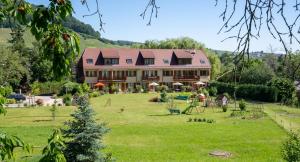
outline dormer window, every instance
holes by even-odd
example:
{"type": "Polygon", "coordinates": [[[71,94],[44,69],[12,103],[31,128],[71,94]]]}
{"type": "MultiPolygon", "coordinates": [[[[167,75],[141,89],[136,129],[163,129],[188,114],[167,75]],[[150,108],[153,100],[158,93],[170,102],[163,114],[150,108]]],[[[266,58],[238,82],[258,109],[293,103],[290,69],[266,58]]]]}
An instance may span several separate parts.
{"type": "Polygon", "coordinates": [[[144,64],[147,65],[154,65],[154,58],[145,58],[144,60],[144,64]]]}
{"type": "Polygon", "coordinates": [[[132,59],[126,59],[126,63],[128,64],[132,64],[132,59]]]}
{"type": "Polygon", "coordinates": [[[179,65],[183,65],[192,64],[192,59],[190,58],[180,58],[179,60],[178,58],[178,63],[179,65]]]}
{"type": "Polygon", "coordinates": [[[167,59],[163,59],[164,64],[169,64],[169,60],[167,59]]]}
{"type": "Polygon", "coordinates": [[[200,59],[200,63],[203,64],[205,64],[205,60],[200,59]]]}
{"type": "Polygon", "coordinates": [[[87,64],[93,64],[93,59],[86,59],[87,64]]]}
{"type": "Polygon", "coordinates": [[[104,60],[104,64],[107,65],[114,65],[119,64],[119,59],[117,58],[105,58],[104,60]]]}

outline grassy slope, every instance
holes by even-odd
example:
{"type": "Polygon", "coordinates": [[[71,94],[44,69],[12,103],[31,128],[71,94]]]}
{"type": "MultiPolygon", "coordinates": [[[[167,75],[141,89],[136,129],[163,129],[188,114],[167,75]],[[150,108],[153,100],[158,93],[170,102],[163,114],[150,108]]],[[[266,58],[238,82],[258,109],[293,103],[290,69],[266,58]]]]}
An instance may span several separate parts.
{"type": "MultiPolygon", "coordinates": [[[[85,48],[90,47],[107,48],[112,48],[125,47],[123,46],[119,46],[110,44],[106,44],[96,39],[90,39],[92,38],[84,39],[80,34],[80,52],[81,54],[84,49],[85,48]]],[[[7,40],[11,39],[10,38],[10,34],[11,30],[7,28],[0,28],[0,45],[8,45],[7,40]]],[[[35,39],[31,34],[29,30],[26,30],[25,35],[24,33],[24,37],[26,45],[26,46],[30,47],[34,46],[32,44],[33,41],[34,43],[35,39]]]]}
{"type": "MultiPolygon", "coordinates": [[[[148,99],[158,94],[127,94],[125,95],[107,95],[92,99],[91,101],[94,108],[97,113],[96,117],[97,121],[106,121],[111,129],[111,132],[105,136],[105,142],[107,146],[107,151],[112,152],[114,157],[119,161],[226,161],[281,161],[280,156],[280,148],[282,141],[286,135],[285,131],[281,128],[268,117],[256,120],[245,120],[234,118],[229,118],[230,111],[226,113],[221,112],[221,110],[206,110],[205,113],[190,115],[168,115],[165,104],[149,103],[148,99]],[[227,160],[217,158],[208,156],[208,153],[214,150],[224,150],[232,152],[234,156],[227,160]],[[188,118],[195,118],[193,117],[209,118],[217,120],[215,124],[186,122],[188,118]],[[108,98],[112,99],[112,107],[102,107],[108,98]],[[120,108],[124,108],[124,112],[120,114],[120,108]]],[[[71,107],[66,108],[64,107],[60,109],[56,122],[51,120],[49,108],[17,109],[9,109],[6,117],[0,116],[0,124],[5,131],[17,135],[36,146],[45,146],[48,135],[54,127],[62,126],[63,121],[70,119],[69,114],[75,109],[71,107]]],[[[38,160],[40,152],[39,148],[36,148],[33,155],[33,159],[28,159],[28,161],[34,161],[38,160]]],[[[178,102],[179,107],[183,109],[187,104],[184,102],[178,102]]]]}

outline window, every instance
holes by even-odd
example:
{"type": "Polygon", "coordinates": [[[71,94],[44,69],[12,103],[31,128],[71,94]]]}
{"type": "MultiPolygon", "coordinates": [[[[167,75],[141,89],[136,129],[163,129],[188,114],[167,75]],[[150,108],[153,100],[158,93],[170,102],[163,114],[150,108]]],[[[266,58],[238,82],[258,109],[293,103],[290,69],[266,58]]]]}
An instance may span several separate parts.
{"type": "Polygon", "coordinates": [[[97,77],[97,71],[86,71],[85,74],[86,77],[97,77]]]}
{"type": "Polygon", "coordinates": [[[200,63],[203,64],[205,64],[205,60],[200,59],[200,63]]]}
{"type": "Polygon", "coordinates": [[[151,70],[149,71],[144,71],[144,76],[152,77],[157,76],[157,71],[151,70]]]}
{"type": "Polygon", "coordinates": [[[113,58],[105,58],[104,60],[104,64],[107,65],[112,65],[119,64],[119,59],[113,58]]]}
{"type": "Polygon", "coordinates": [[[119,64],[119,59],[112,59],[111,63],[113,64],[111,65],[119,64]]]}
{"type": "Polygon", "coordinates": [[[173,71],[165,70],[163,72],[163,76],[173,76],[173,71]]]}
{"type": "Polygon", "coordinates": [[[126,59],[126,63],[128,64],[132,64],[132,59],[126,59]]]}
{"type": "Polygon", "coordinates": [[[86,59],[87,64],[93,64],[93,59],[86,59]]]}
{"type": "Polygon", "coordinates": [[[203,76],[208,76],[209,74],[210,73],[206,70],[200,70],[200,75],[203,76]]]}
{"type": "Polygon", "coordinates": [[[126,76],[131,77],[135,77],[136,75],[136,71],[128,71],[128,75],[126,76]]]}
{"type": "Polygon", "coordinates": [[[148,58],[144,59],[144,64],[147,65],[153,65],[154,63],[154,59],[152,58],[148,58]]]}
{"type": "Polygon", "coordinates": [[[169,60],[165,59],[163,59],[164,64],[169,64],[169,60]]]}
{"type": "Polygon", "coordinates": [[[181,65],[192,64],[192,59],[188,58],[180,58],[182,59],[178,59],[178,64],[181,65]]]}

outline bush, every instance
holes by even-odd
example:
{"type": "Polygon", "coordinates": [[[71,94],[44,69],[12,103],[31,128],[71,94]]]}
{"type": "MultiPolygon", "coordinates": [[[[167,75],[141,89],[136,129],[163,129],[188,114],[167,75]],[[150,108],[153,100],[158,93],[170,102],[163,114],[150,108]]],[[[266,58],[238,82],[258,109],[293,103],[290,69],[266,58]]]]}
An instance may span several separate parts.
{"type": "Polygon", "coordinates": [[[135,90],[136,93],[140,93],[142,90],[142,86],[140,85],[136,85],[135,90]]]}
{"type": "Polygon", "coordinates": [[[222,108],[223,112],[227,112],[228,109],[227,104],[226,106],[222,106],[222,108]]]}
{"type": "Polygon", "coordinates": [[[162,93],[160,95],[160,101],[163,102],[167,102],[168,98],[167,100],[167,95],[166,91],[162,91],[162,93]]]}
{"type": "MultiPolygon", "coordinates": [[[[239,84],[236,88],[236,97],[238,98],[242,98],[247,99],[260,101],[267,102],[275,102],[277,101],[278,91],[276,87],[270,86],[261,85],[243,84],[239,84]]],[[[231,97],[232,96],[234,95],[235,87],[233,84],[218,82],[211,82],[210,85],[217,88],[217,92],[220,94],[224,93],[228,93],[231,97]]]]}
{"type": "Polygon", "coordinates": [[[285,104],[291,104],[293,102],[293,98],[296,92],[296,90],[293,81],[290,80],[285,78],[276,78],[267,84],[270,86],[275,87],[278,91],[278,101],[280,101],[285,104]]]}
{"type": "Polygon", "coordinates": [[[217,88],[215,87],[210,87],[208,90],[210,96],[216,96],[218,92],[217,88]]]}
{"type": "Polygon", "coordinates": [[[16,102],[16,100],[14,99],[7,99],[7,102],[5,103],[10,104],[15,104],[16,102]]]}
{"type": "Polygon", "coordinates": [[[160,99],[158,97],[154,97],[150,99],[149,98],[149,102],[160,102],[160,99]]]}
{"type": "Polygon", "coordinates": [[[13,91],[12,87],[10,86],[0,86],[0,96],[8,97],[13,91]]]}
{"type": "Polygon", "coordinates": [[[43,100],[42,99],[38,99],[35,101],[38,106],[42,106],[43,104],[43,100]]]}
{"type": "Polygon", "coordinates": [[[117,85],[113,85],[110,87],[111,93],[115,93],[119,92],[119,87],[115,86],[117,85]]]}
{"type": "Polygon", "coordinates": [[[246,103],[243,98],[239,103],[239,107],[241,111],[245,111],[246,109],[246,103]]]}
{"type": "Polygon", "coordinates": [[[283,159],[289,162],[295,162],[300,161],[300,138],[299,134],[293,133],[295,132],[290,132],[288,136],[288,138],[283,144],[281,151],[283,159]]]}
{"type": "Polygon", "coordinates": [[[99,91],[95,90],[96,91],[93,91],[89,93],[89,97],[97,97],[101,95],[99,91]]]}
{"type": "Polygon", "coordinates": [[[71,106],[72,102],[72,95],[68,94],[67,94],[63,96],[63,103],[67,106],[71,106]]]}
{"type": "Polygon", "coordinates": [[[64,95],[70,93],[73,95],[76,93],[81,94],[83,93],[83,87],[86,91],[87,90],[86,86],[84,86],[78,83],[72,82],[69,81],[69,82],[64,83],[60,92],[61,95],[64,95]]]}
{"type": "Polygon", "coordinates": [[[181,86],[180,89],[181,87],[181,91],[186,92],[191,92],[193,88],[190,86],[181,86]]]}
{"type": "Polygon", "coordinates": [[[63,84],[66,82],[42,82],[44,83],[38,82],[34,82],[34,83],[30,85],[32,93],[32,94],[36,95],[47,94],[59,94],[62,90],[63,84]]]}

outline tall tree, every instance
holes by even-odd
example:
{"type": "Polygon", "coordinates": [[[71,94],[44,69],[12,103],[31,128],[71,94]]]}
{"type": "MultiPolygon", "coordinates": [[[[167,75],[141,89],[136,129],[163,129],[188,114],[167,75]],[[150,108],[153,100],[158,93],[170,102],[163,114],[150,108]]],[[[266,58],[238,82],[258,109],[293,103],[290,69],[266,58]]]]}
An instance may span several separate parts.
{"type": "Polygon", "coordinates": [[[12,85],[13,87],[17,87],[20,83],[23,77],[28,75],[28,70],[22,63],[22,59],[20,59],[19,54],[16,52],[12,52],[11,50],[4,47],[0,47],[0,53],[1,57],[0,62],[0,85],[12,85]]]}
{"type": "Polygon", "coordinates": [[[97,124],[94,118],[95,114],[89,103],[87,96],[80,96],[77,100],[77,104],[79,105],[78,109],[75,113],[71,115],[74,119],[72,121],[68,121],[65,126],[69,127],[63,131],[64,135],[68,141],[66,143],[65,156],[67,159],[67,161],[74,162],[88,162],[103,161],[106,157],[101,151],[104,147],[102,140],[104,134],[109,132],[104,123],[97,124]]]}

